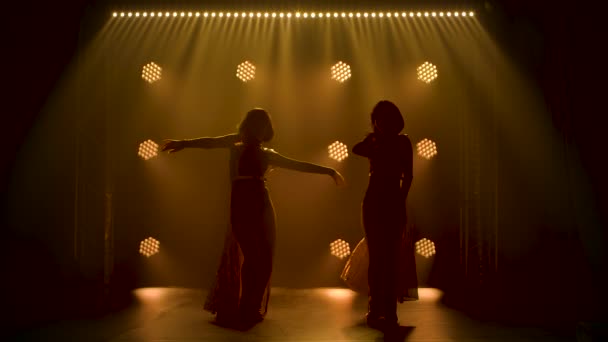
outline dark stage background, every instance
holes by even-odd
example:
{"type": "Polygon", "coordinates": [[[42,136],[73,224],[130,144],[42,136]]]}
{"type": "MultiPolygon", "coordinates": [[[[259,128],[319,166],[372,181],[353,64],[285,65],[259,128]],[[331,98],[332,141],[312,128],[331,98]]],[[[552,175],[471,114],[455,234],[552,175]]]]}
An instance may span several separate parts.
{"type": "MultiPolygon", "coordinates": [[[[349,181],[347,188],[335,188],[329,178],[279,170],[272,173],[269,183],[278,218],[278,236],[273,285],[289,287],[341,286],[338,274],[344,262],[328,255],[328,243],[340,237],[354,245],[362,236],[358,208],[366,186],[366,161],[352,156],[340,164],[326,157],[326,146],[337,139],[351,146],[368,131],[368,115],[375,101],[385,98],[395,101],[406,117],[406,130],[414,143],[428,137],[438,144],[439,156],[429,161],[416,157],[413,189],[408,200],[408,214],[422,236],[436,241],[438,253],[431,261],[418,258],[423,284],[444,289],[448,303],[471,310],[490,297],[496,308],[512,308],[510,302],[531,305],[530,315],[555,321],[602,320],[605,280],[606,169],[599,139],[603,127],[598,123],[601,73],[590,9],[581,6],[530,4],[522,1],[460,2],[458,7],[475,9],[479,31],[470,26],[398,27],[380,24],[354,30],[348,25],[297,24],[266,32],[241,27],[226,29],[221,26],[151,26],[146,30],[131,24],[116,25],[99,37],[113,9],[153,6],[148,3],[78,2],[60,8],[47,4],[13,14],[4,24],[9,44],[5,54],[9,86],[3,124],[2,215],[5,301],[15,313],[8,325],[28,324],[104,307],[104,228],[108,199],[105,193],[112,192],[114,240],[112,294],[137,286],[207,286],[214,274],[227,225],[228,183],[227,152],[192,150],[144,161],[136,156],[138,144],[146,139],[183,138],[230,133],[247,109],[257,105],[270,110],[278,133],[271,146],[288,156],[337,167],[349,181]],[[490,255],[462,262],[463,195],[466,191],[463,159],[470,156],[470,127],[480,128],[480,178],[484,208],[484,226],[499,233],[480,236],[476,241],[490,246],[490,255]],[[415,87],[407,73],[427,59],[438,65],[440,77],[427,88],[415,87]],[[338,60],[349,61],[354,77],[343,84],[331,83],[324,70],[338,60]],[[151,60],[163,65],[163,80],[152,88],[139,77],[141,65],[151,60]],[[235,66],[246,58],[257,64],[256,81],[244,85],[233,75],[235,66]],[[139,241],[151,235],[160,239],[162,254],[146,260],[137,254],[139,241]]],[[[301,5],[302,8],[370,8],[363,2],[335,2],[301,5]]],[[[375,8],[406,8],[408,3],[383,2],[375,8]]],[[[262,2],[260,8],[294,8],[279,2],[262,2]]],[[[230,8],[225,2],[209,2],[209,7],[230,8]]],[[[445,8],[446,2],[424,3],[431,8],[445,8]]],[[[503,318],[513,319],[506,309],[503,318]]]]}

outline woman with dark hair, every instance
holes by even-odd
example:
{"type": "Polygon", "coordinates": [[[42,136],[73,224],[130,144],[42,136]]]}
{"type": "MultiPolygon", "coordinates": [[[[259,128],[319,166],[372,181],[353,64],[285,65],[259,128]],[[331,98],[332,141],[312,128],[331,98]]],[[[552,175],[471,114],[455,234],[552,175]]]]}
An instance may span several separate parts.
{"type": "Polygon", "coordinates": [[[406,231],[406,200],[413,178],[413,154],[411,142],[408,136],[400,133],[404,127],[404,120],[397,106],[391,102],[383,100],[377,103],[371,114],[373,132],[367,135],[365,139],[354,146],[353,153],[368,158],[370,163],[369,183],[362,205],[362,217],[369,258],[368,278],[369,296],[367,323],[373,328],[386,329],[397,325],[397,302],[417,299],[417,283],[414,256],[413,241],[409,238],[412,234],[406,231]]]}
{"type": "Polygon", "coordinates": [[[244,329],[248,329],[263,319],[266,314],[270,287],[269,282],[272,270],[275,236],[275,213],[265,182],[265,175],[270,167],[280,167],[310,173],[330,175],[339,186],[344,183],[343,177],[334,169],[288,158],[261,145],[273,138],[274,132],[269,114],[265,110],[257,108],[249,111],[239,125],[238,133],[217,137],[207,137],[188,140],[166,140],[160,150],[172,153],[185,148],[226,148],[230,150],[230,176],[232,181],[230,211],[230,220],[231,226],[228,232],[215,284],[211,290],[205,304],[205,309],[216,315],[217,324],[244,329]]]}

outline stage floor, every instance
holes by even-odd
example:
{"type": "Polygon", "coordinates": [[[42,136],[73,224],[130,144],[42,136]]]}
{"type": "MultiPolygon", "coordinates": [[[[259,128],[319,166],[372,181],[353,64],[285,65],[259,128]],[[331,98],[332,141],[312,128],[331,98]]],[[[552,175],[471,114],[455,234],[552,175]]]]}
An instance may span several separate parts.
{"type": "MultiPolygon", "coordinates": [[[[212,324],[213,315],[201,309],[205,291],[180,288],[147,288],[135,290],[136,303],[114,314],[95,319],[65,321],[45,326],[22,334],[14,339],[18,341],[110,341],[114,342],[153,341],[173,341],[177,342],[212,341],[232,342],[245,341],[382,341],[386,339],[381,332],[368,328],[364,323],[363,317],[366,311],[366,298],[346,289],[330,288],[308,289],[295,289],[273,288],[266,320],[247,332],[230,330],[212,324]]],[[[402,326],[399,336],[391,336],[390,340],[405,341],[472,341],[574,341],[575,337],[561,336],[548,330],[537,328],[508,326],[490,322],[481,322],[453,309],[443,306],[439,301],[441,293],[434,289],[420,289],[420,301],[399,304],[399,318],[402,326]]]]}

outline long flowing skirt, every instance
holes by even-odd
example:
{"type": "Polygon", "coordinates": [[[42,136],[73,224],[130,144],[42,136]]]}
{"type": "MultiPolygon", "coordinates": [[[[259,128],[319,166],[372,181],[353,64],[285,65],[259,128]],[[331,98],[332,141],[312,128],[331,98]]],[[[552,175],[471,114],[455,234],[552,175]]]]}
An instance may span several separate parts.
{"type": "MultiPolygon", "coordinates": [[[[418,286],[415,259],[415,235],[414,228],[408,225],[402,235],[397,260],[397,283],[395,297],[398,302],[418,300],[418,286]]],[[[341,278],[349,288],[357,292],[367,295],[369,292],[368,277],[369,255],[366,238],[364,236],[356,246],[346,263],[341,274],[341,278]]]]}
{"type": "Polygon", "coordinates": [[[245,182],[243,184],[233,185],[231,204],[231,225],[228,230],[225,238],[223,251],[215,280],[205,301],[204,309],[226,319],[236,319],[245,304],[242,300],[244,291],[250,294],[253,287],[255,293],[249,297],[249,301],[253,298],[255,303],[247,302],[248,310],[260,312],[264,316],[267,312],[268,302],[270,294],[270,274],[272,267],[272,257],[274,246],[274,211],[267,191],[263,183],[245,182]],[[239,236],[249,254],[247,261],[242,246],[239,242],[239,236]],[[249,277],[244,281],[254,285],[247,289],[243,289],[244,277],[249,277]],[[256,279],[257,273],[266,273],[260,278],[256,279]],[[258,287],[264,291],[258,295],[258,287]],[[244,263],[249,268],[244,270],[244,263]],[[260,282],[264,283],[259,287],[260,282]]]}

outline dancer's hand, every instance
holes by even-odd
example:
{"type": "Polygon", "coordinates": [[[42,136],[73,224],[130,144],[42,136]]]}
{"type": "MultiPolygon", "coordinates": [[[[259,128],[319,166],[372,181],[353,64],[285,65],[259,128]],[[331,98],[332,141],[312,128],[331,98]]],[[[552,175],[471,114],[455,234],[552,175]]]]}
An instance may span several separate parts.
{"type": "Polygon", "coordinates": [[[344,186],[346,183],[344,178],[338,171],[334,170],[335,171],[331,175],[335,182],[337,186],[344,186]]]}
{"type": "Polygon", "coordinates": [[[172,140],[166,139],[168,140],[164,140],[160,150],[163,152],[166,151],[169,153],[172,153],[177,152],[181,150],[185,147],[185,142],[182,140],[172,140]]]}

